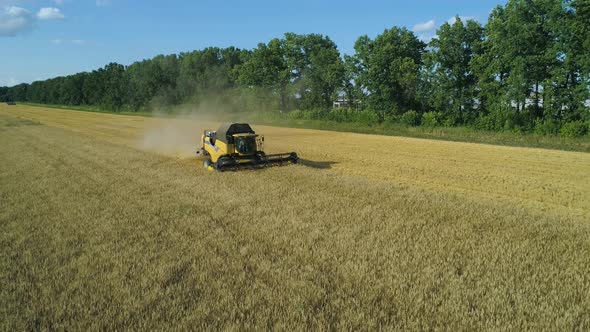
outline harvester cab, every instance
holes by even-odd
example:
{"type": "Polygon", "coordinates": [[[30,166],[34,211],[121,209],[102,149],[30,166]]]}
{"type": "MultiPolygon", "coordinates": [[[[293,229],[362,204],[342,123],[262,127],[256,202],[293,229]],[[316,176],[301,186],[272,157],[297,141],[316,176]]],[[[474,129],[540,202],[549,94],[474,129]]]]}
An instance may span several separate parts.
{"type": "Polygon", "coordinates": [[[209,130],[205,130],[202,136],[201,143],[201,148],[197,151],[197,155],[205,156],[204,167],[209,170],[225,171],[226,170],[234,170],[244,168],[258,168],[273,165],[284,165],[297,163],[298,157],[295,152],[288,153],[267,155],[264,151],[264,137],[256,134],[249,124],[243,123],[223,123],[217,131],[209,130]]]}

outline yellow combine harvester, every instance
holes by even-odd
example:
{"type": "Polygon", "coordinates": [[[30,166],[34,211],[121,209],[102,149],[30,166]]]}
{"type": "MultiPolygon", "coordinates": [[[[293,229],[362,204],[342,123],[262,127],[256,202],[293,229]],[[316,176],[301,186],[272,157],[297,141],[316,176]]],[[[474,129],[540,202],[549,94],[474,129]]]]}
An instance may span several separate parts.
{"type": "Polygon", "coordinates": [[[234,170],[242,168],[258,168],[270,165],[284,165],[297,163],[298,157],[295,152],[288,153],[267,155],[263,152],[264,137],[256,134],[249,124],[243,123],[223,123],[217,131],[205,130],[201,138],[202,145],[197,154],[205,156],[204,167],[209,170],[225,171],[226,170],[234,170]]]}

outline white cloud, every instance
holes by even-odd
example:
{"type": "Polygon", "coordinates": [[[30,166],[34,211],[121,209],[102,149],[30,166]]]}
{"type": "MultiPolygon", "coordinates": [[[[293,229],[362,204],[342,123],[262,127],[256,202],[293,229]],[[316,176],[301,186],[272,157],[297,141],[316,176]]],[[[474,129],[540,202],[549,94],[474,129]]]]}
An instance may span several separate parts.
{"type": "Polygon", "coordinates": [[[23,8],[14,6],[11,6],[0,9],[0,36],[14,36],[27,30],[31,28],[34,22],[33,17],[29,11],[23,8]]]}
{"type": "Polygon", "coordinates": [[[96,0],[96,5],[99,6],[106,6],[111,4],[111,0],[96,0]]]}
{"type": "Polygon", "coordinates": [[[430,20],[426,22],[419,23],[415,25],[414,26],[412,30],[417,33],[424,32],[426,32],[434,30],[436,28],[436,24],[435,20],[430,20]]]}
{"type": "Polygon", "coordinates": [[[421,34],[417,36],[420,40],[428,44],[435,36],[435,34],[431,33],[427,34],[421,34]]]}
{"type": "Polygon", "coordinates": [[[57,38],[49,41],[51,43],[55,45],[65,45],[69,44],[80,45],[84,45],[88,42],[86,40],[80,39],[65,39],[57,38]]]}
{"type": "MultiPolygon", "coordinates": [[[[478,19],[474,16],[459,16],[460,20],[464,23],[465,23],[469,20],[474,20],[478,19]]],[[[456,24],[456,16],[452,16],[447,22],[448,23],[451,25],[453,25],[455,22],[456,24]]]]}
{"type": "Polygon", "coordinates": [[[61,13],[60,9],[52,7],[44,7],[46,8],[41,8],[37,14],[37,17],[41,20],[58,20],[63,19],[66,17],[61,13]]]}

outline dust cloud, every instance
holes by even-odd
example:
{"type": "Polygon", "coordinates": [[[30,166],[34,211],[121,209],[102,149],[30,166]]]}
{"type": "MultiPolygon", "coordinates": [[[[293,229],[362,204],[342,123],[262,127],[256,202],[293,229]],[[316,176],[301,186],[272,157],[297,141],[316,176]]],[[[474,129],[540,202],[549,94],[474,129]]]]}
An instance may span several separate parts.
{"type": "Polygon", "coordinates": [[[201,135],[205,129],[211,129],[216,130],[221,122],[228,121],[231,119],[236,119],[236,113],[229,112],[227,105],[211,102],[192,106],[190,105],[178,106],[173,108],[153,106],[152,117],[146,120],[143,137],[140,143],[140,148],[147,151],[154,152],[183,159],[195,157],[196,153],[200,146],[201,135]]]}
{"type": "Polygon", "coordinates": [[[141,143],[141,148],[145,150],[178,157],[183,158],[187,158],[195,156],[195,150],[196,152],[202,131],[200,128],[200,122],[189,119],[151,119],[146,127],[143,139],[141,143]]]}

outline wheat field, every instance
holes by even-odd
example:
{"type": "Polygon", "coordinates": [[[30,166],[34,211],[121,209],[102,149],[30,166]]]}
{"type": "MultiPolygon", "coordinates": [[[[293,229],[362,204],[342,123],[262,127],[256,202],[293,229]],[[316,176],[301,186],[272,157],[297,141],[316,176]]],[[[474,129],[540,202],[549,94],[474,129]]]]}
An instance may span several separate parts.
{"type": "Polygon", "coordinates": [[[194,154],[201,131],[217,124],[190,116],[172,119],[115,115],[25,106],[0,106],[0,285],[0,330],[177,329],[366,329],[523,330],[528,329],[589,330],[590,322],[590,154],[582,153],[259,126],[253,128],[265,136],[267,152],[298,151],[302,164],[254,171],[215,173],[205,171],[194,154]]]}

